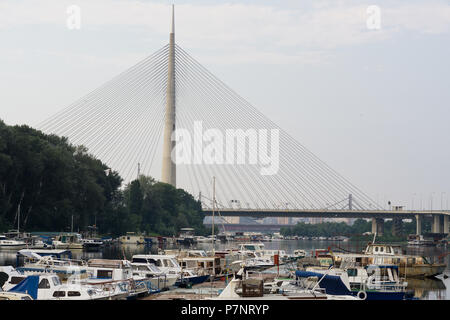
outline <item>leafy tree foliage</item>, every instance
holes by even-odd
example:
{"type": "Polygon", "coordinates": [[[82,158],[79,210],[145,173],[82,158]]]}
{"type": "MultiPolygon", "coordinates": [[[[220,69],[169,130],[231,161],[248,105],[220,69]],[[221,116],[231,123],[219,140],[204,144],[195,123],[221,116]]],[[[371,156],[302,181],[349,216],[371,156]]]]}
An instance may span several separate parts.
{"type": "Polygon", "coordinates": [[[8,126],[0,120],[0,232],[16,227],[20,216],[20,229],[30,231],[70,231],[73,216],[74,231],[79,231],[96,224],[100,233],[116,236],[132,231],[152,233],[164,235],[174,235],[183,227],[195,227],[200,234],[205,232],[202,221],[201,206],[190,194],[181,189],[177,189],[167,184],[156,182],[153,178],[142,176],[121,189],[122,179],[117,172],[112,170],[105,164],[88,153],[85,147],[71,145],[66,138],[53,135],[48,135],[27,126],[8,126]]]}

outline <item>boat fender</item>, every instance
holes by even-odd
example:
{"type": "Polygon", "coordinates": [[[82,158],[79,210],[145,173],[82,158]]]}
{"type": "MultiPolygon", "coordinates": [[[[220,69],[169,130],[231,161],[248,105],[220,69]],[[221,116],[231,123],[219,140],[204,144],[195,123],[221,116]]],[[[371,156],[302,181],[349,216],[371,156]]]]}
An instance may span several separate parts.
{"type": "Polygon", "coordinates": [[[360,291],[357,293],[357,297],[362,300],[366,300],[367,297],[367,293],[364,291],[360,291]]]}

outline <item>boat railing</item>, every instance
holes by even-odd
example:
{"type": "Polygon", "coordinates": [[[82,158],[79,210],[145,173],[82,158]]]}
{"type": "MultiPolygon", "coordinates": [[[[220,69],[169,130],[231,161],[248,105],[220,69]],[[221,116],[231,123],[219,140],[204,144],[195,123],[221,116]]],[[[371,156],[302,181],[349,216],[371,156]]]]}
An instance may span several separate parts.
{"type": "Polygon", "coordinates": [[[55,266],[82,266],[87,267],[87,262],[83,260],[70,259],[60,258],[56,258],[52,256],[43,256],[40,258],[34,258],[26,257],[24,260],[25,263],[42,264],[47,264],[47,266],[50,262],[55,266]]]}

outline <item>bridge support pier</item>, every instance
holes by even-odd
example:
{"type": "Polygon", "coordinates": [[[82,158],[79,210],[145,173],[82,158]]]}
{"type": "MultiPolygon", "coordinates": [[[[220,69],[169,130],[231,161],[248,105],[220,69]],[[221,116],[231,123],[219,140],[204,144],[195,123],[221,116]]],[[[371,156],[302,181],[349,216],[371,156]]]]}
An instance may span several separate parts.
{"type": "Polygon", "coordinates": [[[422,233],[422,218],[423,220],[422,216],[418,215],[415,216],[416,220],[416,233],[417,235],[421,235],[422,233]]]}
{"type": "Polygon", "coordinates": [[[432,233],[441,233],[441,222],[440,220],[441,216],[439,215],[433,215],[432,228],[432,233]]]}
{"type": "Polygon", "coordinates": [[[395,218],[393,219],[392,234],[396,236],[397,236],[401,234],[402,232],[402,219],[400,218],[395,218]]]}
{"type": "Polygon", "coordinates": [[[372,218],[372,232],[373,234],[377,233],[377,235],[383,235],[384,231],[384,219],[382,218],[372,218]]]}

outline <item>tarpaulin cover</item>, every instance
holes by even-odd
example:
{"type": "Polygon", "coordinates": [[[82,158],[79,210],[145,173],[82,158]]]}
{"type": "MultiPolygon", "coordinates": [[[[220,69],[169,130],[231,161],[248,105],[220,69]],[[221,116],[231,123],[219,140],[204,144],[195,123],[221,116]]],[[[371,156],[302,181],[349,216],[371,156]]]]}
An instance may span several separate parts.
{"type": "Polygon", "coordinates": [[[35,300],[37,299],[38,288],[39,280],[39,276],[35,275],[31,275],[33,276],[29,276],[23,280],[18,284],[9,290],[9,292],[25,293],[28,294],[35,300]]]}
{"type": "Polygon", "coordinates": [[[339,276],[331,275],[326,275],[322,280],[323,274],[314,272],[297,270],[295,274],[298,277],[304,278],[313,277],[318,277],[319,280],[322,279],[319,284],[319,287],[325,289],[327,294],[336,295],[350,295],[351,293],[349,289],[343,282],[339,276]]]}

